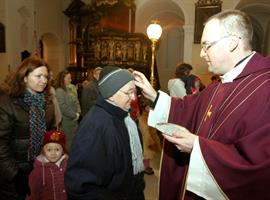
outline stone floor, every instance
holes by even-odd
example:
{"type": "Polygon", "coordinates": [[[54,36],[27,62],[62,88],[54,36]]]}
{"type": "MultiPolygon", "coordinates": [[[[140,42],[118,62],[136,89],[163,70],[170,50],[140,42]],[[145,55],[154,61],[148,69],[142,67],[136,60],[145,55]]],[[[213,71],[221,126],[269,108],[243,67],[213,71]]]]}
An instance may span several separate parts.
{"type": "Polygon", "coordinates": [[[154,174],[152,175],[145,175],[145,177],[146,187],[144,192],[145,194],[145,200],[157,200],[158,194],[158,188],[159,170],[159,162],[160,154],[157,154],[155,158],[151,160],[151,166],[154,170],[154,174]]]}
{"type": "Polygon", "coordinates": [[[142,133],[144,146],[144,154],[145,158],[149,158],[150,160],[150,165],[153,169],[154,170],[154,174],[153,175],[149,175],[145,174],[145,180],[146,184],[145,193],[145,200],[157,200],[158,196],[158,190],[159,170],[160,160],[161,150],[160,139],[156,132],[154,128],[149,128],[147,125],[147,121],[148,113],[144,112],[139,119],[139,127],[142,133]]]}

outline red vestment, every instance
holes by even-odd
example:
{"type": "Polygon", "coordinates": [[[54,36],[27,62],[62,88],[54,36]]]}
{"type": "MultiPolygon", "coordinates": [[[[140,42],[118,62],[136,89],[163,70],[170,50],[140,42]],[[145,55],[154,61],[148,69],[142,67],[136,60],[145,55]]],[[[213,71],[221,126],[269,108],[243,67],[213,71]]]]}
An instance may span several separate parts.
{"type": "MultiPolygon", "coordinates": [[[[250,60],[239,76],[229,83],[221,83],[211,84],[200,93],[195,95],[187,96],[182,100],[177,98],[172,98],[168,122],[175,123],[185,127],[191,132],[199,135],[199,144],[206,164],[217,183],[229,199],[238,200],[252,200],[256,199],[265,200],[270,200],[269,182],[270,178],[270,58],[266,58],[256,53],[250,60]]],[[[165,140],[161,167],[160,180],[160,189],[159,200],[180,200],[185,191],[185,179],[189,162],[189,154],[182,153],[172,144],[165,140]]],[[[200,199],[199,197],[187,198],[185,199],[200,199]]]]}

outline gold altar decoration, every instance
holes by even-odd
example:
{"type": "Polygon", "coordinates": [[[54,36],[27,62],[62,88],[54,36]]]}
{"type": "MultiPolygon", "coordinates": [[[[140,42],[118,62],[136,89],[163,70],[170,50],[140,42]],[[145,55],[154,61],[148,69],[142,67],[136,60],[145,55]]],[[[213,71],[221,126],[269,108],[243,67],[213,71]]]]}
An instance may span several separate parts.
{"type": "Polygon", "coordinates": [[[92,2],[98,6],[105,5],[113,5],[120,2],[124,3],[126,6],[130,7],[134,5],[134,0],[95,0],[92,2]]]}
{"type": "Polygon", "coordinates": [[[87,78],[88,71],[98,66],[102,67],[108,65],[114,65],[123,68],[131,68],[143,72],[148,78],[150,77],[151,47],[151,42],[145,34],[139,33],[134,33],[135,25],[135,7],[134,0],[93,0],[89,5],[80,0],[73,1],[64,12],[64,14],[69,17],[69,65],[68,69],[71,71],[74,82],[75,83],[81,82],[87,78]]]}

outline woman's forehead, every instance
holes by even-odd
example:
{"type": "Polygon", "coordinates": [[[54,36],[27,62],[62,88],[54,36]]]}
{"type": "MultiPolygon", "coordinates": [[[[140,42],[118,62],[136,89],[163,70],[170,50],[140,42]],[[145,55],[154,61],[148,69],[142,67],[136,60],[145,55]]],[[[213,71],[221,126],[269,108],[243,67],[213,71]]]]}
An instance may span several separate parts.
{"type": "Polygon", "coordinates": [[[135,80],[132,80],[130,81],[121,88],[122,89],[127,89],[128,90],[137,88],[136,87],[134,81],[135,80]]]}

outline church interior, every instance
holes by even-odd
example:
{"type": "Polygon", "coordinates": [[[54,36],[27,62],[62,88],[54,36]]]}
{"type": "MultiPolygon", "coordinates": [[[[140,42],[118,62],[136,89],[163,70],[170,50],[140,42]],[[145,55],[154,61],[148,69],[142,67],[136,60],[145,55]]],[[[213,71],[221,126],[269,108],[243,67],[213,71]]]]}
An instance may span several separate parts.
{"type": "Polygon", "coordinates": [[[201,49],[200,40],[204,20],[214,13],[229,9],[238,9],[244,11],[251,17],[254,28],[254,39],[253,49],[267,56],[270,52],[270,2],[265,0],[154,0],[49,0],[0,0],[0,61],[1,65],[0,72],[0,82],[10,71],[14,71],[21,61],[23,52],[31,52],[38,51],[41,55],[50,65],[54,74],[68,67],[74,74],[74,81],[79,82],[87,77],[87,70],[93,68],[98,65],[103,66],[111,64],[126,68],[134,68],[144,72],[149,79],[152,70],[153,72],[157,87],[167,92],[167,81],[173,74],[176,64],[180,62],[190,63],[193,67],[193,73],[200,77],[204,85],[209,85],[211,75],[208,71],[206,62],[199,55],[201,49]],[[153,23],[161,25],[162,33],[155,46],[153,67],[152,62],[151,42],[146,32],[148,26],[153,23]]]}
{"type": "MultiPolygon", "coordinates": [[[[254,30],[253,43],[253,50],[258,52],[265,56],[270,54],[270,0],[265,0],[0,0],[0,83],[4,80],[7,75],[18,67],[26,53],[38,53],[50,66],[54,74],[66,68],[72,72],[74,84],[80,83],[87,79],[89,71],[98,66],[114,65],[124,68],[131,68],[141,71],[149,78],[156,88],[167,92],[167,83],[174,73],[177,62],[187,62],[193,66],[193,73],[200,77],[204,85],[208,85],[211,81],[212,74],[208,72],[206,63],[200,56],[201,47],[200,40],[204,21],[213,14],[229,9],[238,9],[248,14],[252,21],[254,30]],[[148,36],[147,29],[150,24],[156,24],[160,25],[162,32],[159,38],[155,41],[148,36]]],[[[154,138],[152,138],[151,164],[154,170],[154,175],[146,176],[146,200],[152,200],[156,199],[160,150],[154,138]]],[[[150,131],[146,124],[147,116],[141,116],[141,129],[146,132],[150,131]]]]}

